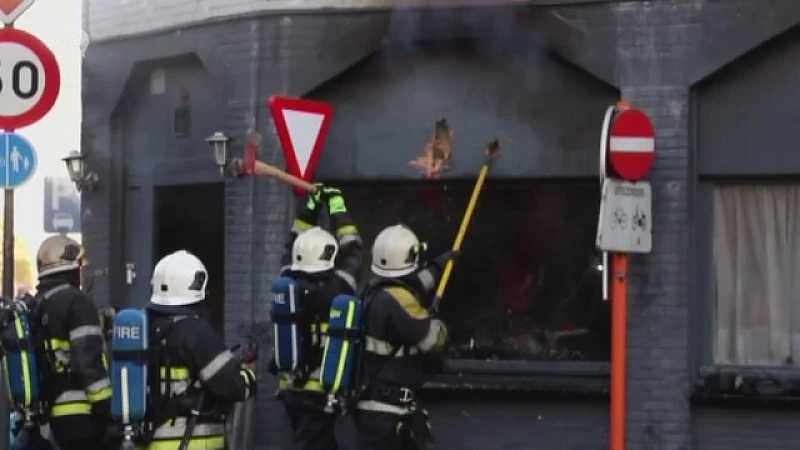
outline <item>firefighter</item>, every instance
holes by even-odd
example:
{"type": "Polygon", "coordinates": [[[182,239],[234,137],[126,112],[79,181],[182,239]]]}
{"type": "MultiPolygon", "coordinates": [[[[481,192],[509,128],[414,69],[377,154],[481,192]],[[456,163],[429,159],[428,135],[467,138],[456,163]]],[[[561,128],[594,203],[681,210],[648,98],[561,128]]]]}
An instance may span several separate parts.
{"type": "Polygon", "coordinates": [[[223,340],[211,326],[205,301],[208,273],[203,263],[194,255],[184,250],[180,250],[164,257],[157,263],[152,276],[152,296],[147,308],[150,341],[156,346],[156,363],[158,376],[151,378],[149,389],[153,411],[150,421],[155,429],[147,448],[151,450],[177,450],[188,430],[190,438],[187,448],[201,448],[207,450],[221,450],[226,448],[225,433],[225,416],[236,402],[245,400],[255,395],[257,387],[255,373],[245,367],[224,344],[223,340]],[[190,425],[192,410],[199,412],[195,425],[190,425]]]}
{"type": "Polygon", "coordinates": [[[43,382],[47,387],[52,406],[49,412],[49,424],[53,437],[61,450],[93,448],[101,449],[114,447],[107,433],[111,426],[110,409],[111,388],[105,351],[105,343],[98,310],[92,301],[81,289],[81,267],[84,262],[84,250],[80,244],[64,235],[56,235],[45,239],[37,252],[38,286],[34,300],[36,307],[36,320],[49,362],[43,382]]]}
{"type": "Polygon", "coordinates": [[[334,432],[335,414],[324,412],[327,398],[319,381],[324,342],[322,336],[326,329],[332,299],[339,294],[355,295],[363,256],[363,245],[358,231],[347,210],[344,198],[339,189],[320,185],[317,194],[310,194],[305,203],[300,205],[292,232],[291,251],[283,261],[289,264],[280,275],[296,280],[303,295],[302,301],[308,310],[307,320],[304,325],[310,327],[307,331],[311,344],[302,374],[279,373],[279,398],[283,401],[292,426],[296,450],[337,450],[334,432]],[[321,210],[327,206],[334,235],[317,226],[321,210]]]}
{"type": "Polygon", "coordinates": [[[456,256],[455,252],[449,251],[420,266],[420,255],[426,247],[410,229],[403,225],[395,225],[385,229],[378,234],[373,244],[371,270],[374,276],[368,283],[362,296],[366,304],[366,341],[364,359],[365,386],[363,395],[357,403],[354,418],[359,434],[359,450],[399,450],[424,449],[432,439],[427,413],[419,404],[416,395],[424,383],[426,358],[442,351],[447,339],[447,328],[443,322],[431,316],[427,309],[438,281],[448,260],[456,256]]]}

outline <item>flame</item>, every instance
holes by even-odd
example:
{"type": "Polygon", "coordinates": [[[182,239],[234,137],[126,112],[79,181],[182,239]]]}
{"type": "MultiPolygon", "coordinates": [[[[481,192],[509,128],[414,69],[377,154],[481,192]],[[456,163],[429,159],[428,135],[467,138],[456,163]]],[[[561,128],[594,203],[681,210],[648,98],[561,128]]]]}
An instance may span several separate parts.
{"type": "Polygon", "coordinates": [[[431,138],[424,147],[423,154],[411,160],[409,164],[416,169],[428,180],[441,178],[442,173],[450,167],[449,162],[452,155],[452,145],[451,141],[453,134],[452,130],[449,128],[445,119],[441,119],[435,123],[435,130],[431,138]]]}

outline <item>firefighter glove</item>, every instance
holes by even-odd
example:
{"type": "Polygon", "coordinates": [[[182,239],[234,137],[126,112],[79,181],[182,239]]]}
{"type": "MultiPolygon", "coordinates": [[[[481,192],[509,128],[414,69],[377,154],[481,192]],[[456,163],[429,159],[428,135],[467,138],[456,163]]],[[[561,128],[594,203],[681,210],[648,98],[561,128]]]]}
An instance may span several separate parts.
{"type": "Polygon", "coordinates": [[[455,261],[460,254],[460,250],[448,250],[442,254],[430,260],[430,264],[432,264],[437,267],[442,272],[448,261],[451,260],[455,261]]]}
{"type": "Polygon", "coordinates": [[[257,393],[257,382],[256,378],[255,373],[252,369],[242,367],[240,370],[240,375],[245,379],[245,383],[247,388],[247,398],[254,397],[257,393]]]}
{"type": "Polygon", "coordinates": [[[348,212],[347,210],[342,192],[339,188],[328,186],[323,186],[320,193],[321,199],[328,207],[329,213],[333,215],[339,214],[348,212]]]}
{"type": "Polygon", "coordinates": [[[315,194],[309,193],[306,197],[304,202],[297,202],[296,207],[296,216],[297,220],[305,223],[309,228],[313,226],[317,223],[319,215],[319,194],[315,194]]]}

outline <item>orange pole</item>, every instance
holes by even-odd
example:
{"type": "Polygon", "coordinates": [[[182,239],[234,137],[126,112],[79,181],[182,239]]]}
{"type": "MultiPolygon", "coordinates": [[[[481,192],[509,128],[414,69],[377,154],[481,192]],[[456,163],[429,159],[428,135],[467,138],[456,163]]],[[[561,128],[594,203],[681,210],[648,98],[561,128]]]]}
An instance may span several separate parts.
{"type": "Polygon", "coordinates": [[[628,255],[621,253],[612,253],[611,271],[612,275],[611,286],[612,327],[611,358],[611,381],[610,450],[625,450],[626,424],[626,362],[628,287],[627,279],[629,260],[628,255]]]}

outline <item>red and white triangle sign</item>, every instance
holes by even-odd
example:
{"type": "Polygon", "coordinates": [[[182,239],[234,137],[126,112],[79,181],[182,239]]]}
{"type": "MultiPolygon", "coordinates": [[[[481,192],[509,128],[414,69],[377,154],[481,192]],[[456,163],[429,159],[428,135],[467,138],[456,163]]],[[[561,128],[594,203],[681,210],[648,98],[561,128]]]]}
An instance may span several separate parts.
{"type": "MultiPolygon", "coordinates": [[[[308,182],[312,182],[315,169],[323,148],[333,117],[333,110],[332,105],[323,102],[278,96],[272,96],[269,100],[269,106],[280,142],[283,149],[289,173],[308,182]]],[[[295,192],[299,194],[304,193],[302,189],[295,188],[295,192]]]]}
{"type": "Polygon", "coordinates": [[[34,2],[34,0],[0,0],[0,21],[7,26],[14,23],[34,2]]]}

